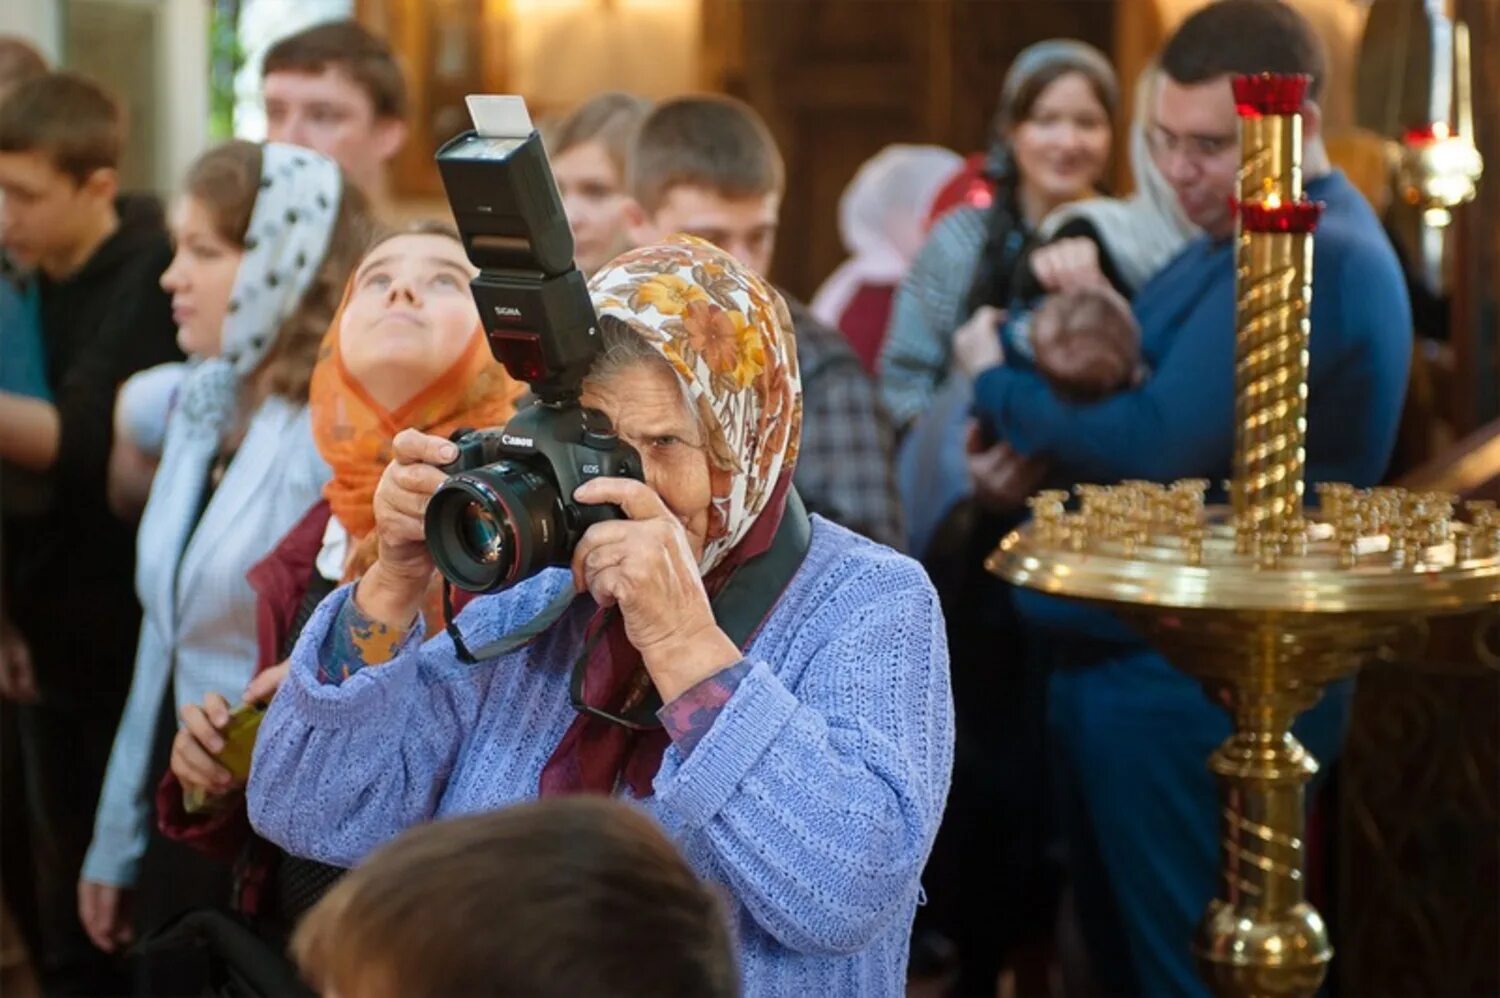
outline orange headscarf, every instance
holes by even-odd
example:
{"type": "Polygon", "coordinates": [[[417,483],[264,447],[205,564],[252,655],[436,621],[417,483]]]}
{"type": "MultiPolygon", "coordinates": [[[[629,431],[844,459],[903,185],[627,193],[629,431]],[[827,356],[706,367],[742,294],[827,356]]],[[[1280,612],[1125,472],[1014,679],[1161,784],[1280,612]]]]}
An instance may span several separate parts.
{"type": "Polygon", "coordinates": [[[339,343],[344,312],[355,287],[352,276],[339,308],[323,340],[311,380],[309,401],[313,436],[318,450],[333,472],[323,492],[333,512],[350,536],[352,553],[345,567],[343,582],[357,577],[375,561],[373,493],[390,459],[392,439],[402,429],[413,428],[443,437],[462,427],[481,428],[502,424],[514,413],[516,400],[526,387],[512,379],[492,355],[481,326],[477,322],[466,350],[450,368],[393,412],[376,403],[344,366],[339,343]]]}

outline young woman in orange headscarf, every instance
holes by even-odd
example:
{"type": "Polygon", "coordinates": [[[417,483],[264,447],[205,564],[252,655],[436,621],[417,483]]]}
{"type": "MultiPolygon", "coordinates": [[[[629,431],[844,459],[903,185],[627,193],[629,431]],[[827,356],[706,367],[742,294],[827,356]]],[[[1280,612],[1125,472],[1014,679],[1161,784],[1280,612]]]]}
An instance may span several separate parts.
{"type": "MultiPolygon", "coordinates": [[[[320,500],[247,577],[257,594],[258,673],[243,695],[246,702],[267,702],[281,682],[285,661],[312,611],[330,590],[360,575],[375,559],[373,496],[397,432],[409,427],[444,437],[461,427],[488,427],[508,420],[522,389],[491,356],[468,284],[474,273],[456,233],[443,225],[425,223],[379,240],[358,265],[321,347],[310,390],[311,425],[317,448],[333,472],[320,500]]],[[[210,694],[201,705],[188,705],[156,802],[162,833],[236,864],[234,908],[251,915],[274,937],[281,937],[342,871],[286,856],[254,835],[245,816],[243,787],[215,759],[232,706],[224,697],[210,694]],[[184,789],[204,796],[211,806],[193,815],[184,808],[184,789]]],[[[440,588],[435,574],[425,614],[429,633],[442,627],[440,588]]]]}

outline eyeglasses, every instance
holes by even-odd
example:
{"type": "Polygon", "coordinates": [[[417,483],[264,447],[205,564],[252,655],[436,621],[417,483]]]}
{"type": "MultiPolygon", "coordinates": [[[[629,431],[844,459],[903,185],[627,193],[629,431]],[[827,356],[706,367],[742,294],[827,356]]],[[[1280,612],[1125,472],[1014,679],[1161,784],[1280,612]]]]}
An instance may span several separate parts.
{"type": "Polygon", "coordinates": [[[1179,136],[1153,122],[1146,130],[1146,139],[1149,150],[1156,156],[1182,155],[1190,162],[1200,165],[1234,148],[1237,144],[1237,135],[1193,135],[1179,136]]]}

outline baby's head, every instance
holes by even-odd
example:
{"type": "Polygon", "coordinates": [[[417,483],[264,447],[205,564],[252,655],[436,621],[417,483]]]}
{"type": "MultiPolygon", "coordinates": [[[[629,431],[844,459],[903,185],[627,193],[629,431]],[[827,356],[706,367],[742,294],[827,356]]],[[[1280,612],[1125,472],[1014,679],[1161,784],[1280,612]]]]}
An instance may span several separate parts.
{"type": "Polygon", "coordinates": [[[1139,327],[1126,300],[1110,287],[1096,287],[1050,295],[1032,315],[1031,334],[1037,368],[1059,394],[1080,401],[1097,400],[1129,387],[1136,382],[1142,370],[1139,327]]]}

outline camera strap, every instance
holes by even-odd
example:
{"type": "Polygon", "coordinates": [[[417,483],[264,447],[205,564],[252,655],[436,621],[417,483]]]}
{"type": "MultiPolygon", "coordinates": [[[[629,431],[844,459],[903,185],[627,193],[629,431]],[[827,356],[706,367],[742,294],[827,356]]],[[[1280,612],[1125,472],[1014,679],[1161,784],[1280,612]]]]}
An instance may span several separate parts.
{"type": "MultiPolygon", "coordinates": [[[[811,541],[810,519],[795,487],[788,487],[783,515],[770,546],[761,554],[739,566],[710,603],[716,623],[742,652],[746,650],[804,560],[811,541]]],[[[608,628],[599,629],[574,663],[570,679],[570,698],[575,710],[639,731],[662,727],[657,713],[663,705],[659,694],[648,680],[640,696],[631,698],[635,702],[617,716],[588,704],[584,701],[583,686],[587,664],[593,647],[608,628]]]]}
{"type": "Polygon", "coordinates": [[[447,633],[453,641],[458,658],[467,664],[474,664],[505,655],[528,643],[543,632],[557,620],[578,595],[570,586],[564,586],[555,597],[532,618],[520,627],[473,651],[469,649],[457,624],[452,602],[452,585],[444,578],[442,600],[447,633]]]}

